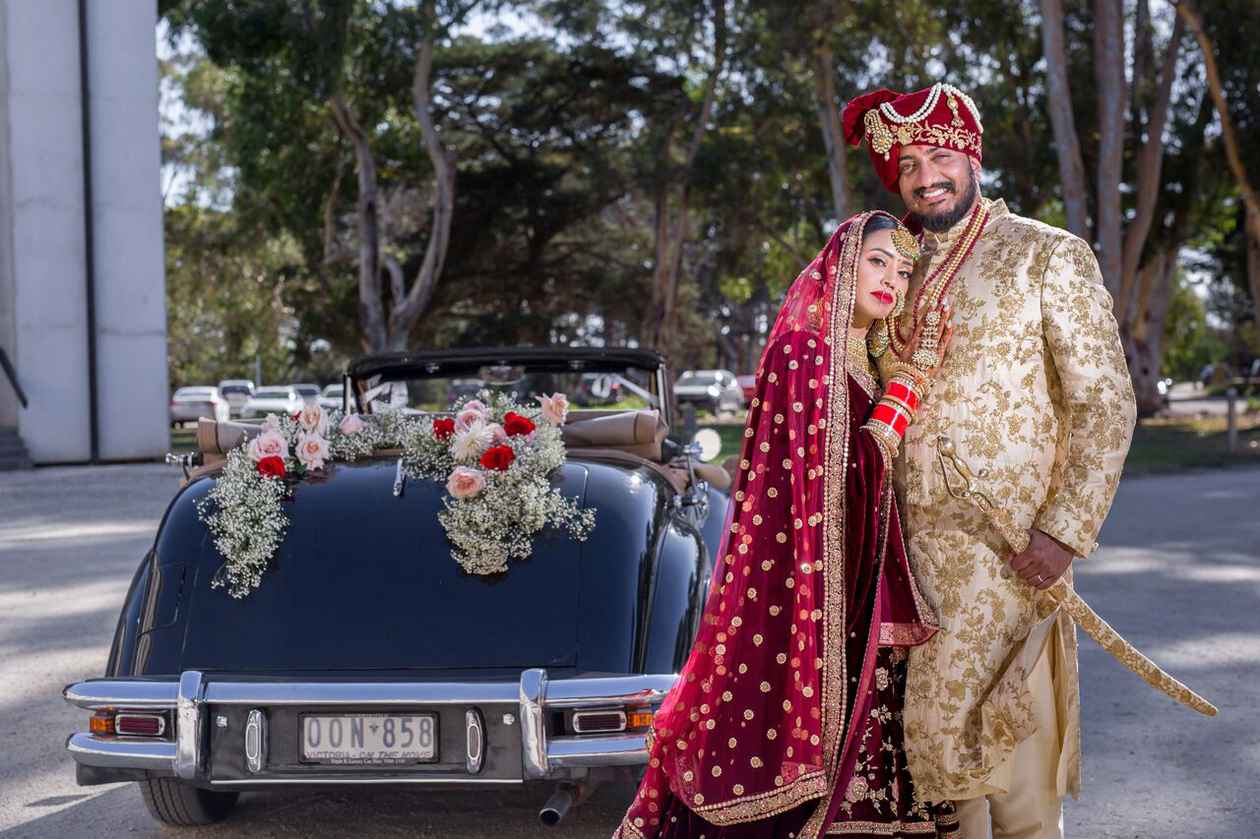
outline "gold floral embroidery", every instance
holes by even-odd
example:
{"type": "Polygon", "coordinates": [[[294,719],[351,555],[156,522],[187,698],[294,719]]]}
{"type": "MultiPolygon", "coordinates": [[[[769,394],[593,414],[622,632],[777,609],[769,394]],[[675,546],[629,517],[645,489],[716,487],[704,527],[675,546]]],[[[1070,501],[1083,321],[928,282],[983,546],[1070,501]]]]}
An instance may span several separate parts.
{"type": "MultiPolygon", "coordinates": [[[[991,490],[1022,526],[1040,529],[1087,555],[1111,505],[1134,421],[1133,394],[1108,296],[1090,247],[1064,231],[1009,213],[1001,201],[989,203],[991,221],[952,285],[955,330],[949,353],[905,439],[894,473],[914,576],[941,628],[930,640],[910,650],[905,729],[907,757],[919,791],[930,800],[972,797],[985,791],[988,778],[1026,733],[1031,711],[1027,697],[996,689],[1011,654],[1041,617],[1026,585],[1001,577],[1005,549],[1000,537],[975,508],[948,495],[935,458],[935,439],[946,434],[976,469],[987,469],[991,490]]],[[[1056,674],[1056,690],[1066,711],[1063,758],[1068,768],[1067,793],[1079,790],[1079,706],[1074,628],[1061,617],[1056,628],[1063,665],[1056,674]]],[[[947,254],[953,230],[936,240],[933,256],[920,262],[916,275],[947,254]]]]}

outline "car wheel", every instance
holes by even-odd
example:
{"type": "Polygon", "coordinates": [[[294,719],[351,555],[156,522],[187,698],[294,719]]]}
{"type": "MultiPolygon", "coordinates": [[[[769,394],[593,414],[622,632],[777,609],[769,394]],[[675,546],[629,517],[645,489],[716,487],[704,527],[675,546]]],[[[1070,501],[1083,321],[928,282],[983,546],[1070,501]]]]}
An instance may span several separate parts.
{"type": "Polygon", "coordinates": [[[146,806],[153,818],[165,824],[176,826],[208,825],[223,820],[233,809],[239,797],[239,792],[222,792],[205,790],[185,784],[172,778],[158,777],[138,782],[146,806]]]}

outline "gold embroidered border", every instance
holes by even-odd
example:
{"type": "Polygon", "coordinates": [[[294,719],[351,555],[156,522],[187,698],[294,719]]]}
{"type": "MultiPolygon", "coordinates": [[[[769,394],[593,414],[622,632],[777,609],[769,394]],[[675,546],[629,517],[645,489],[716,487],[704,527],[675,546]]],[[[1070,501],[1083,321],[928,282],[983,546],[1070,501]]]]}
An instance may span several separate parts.
{"type": "Polygon", "coordinates": [[[898,833],[909,834],[924,834],[937,835],[937,826],[935,822],[907,822],[895,821],[890,823],[874,822],[852,822],[834,823],[828,827],[825,835],[829,836],[836,835],[871,834],[881,836],[893,836],[898,833]]]}
{"type": "Polygon", "coordinates": [[[829,370],[831,386],[827,422],[823,509],[824,613],[821,656],[824,662],[822,675],[823,753],[828,784],[813,813],[799,833],[800,839],[815,839],[822,834],[823,823],[835,793],[839,746],[847,713],[845,634],[846,619],[844,594],[846,577],[844,537],[847,516],[845,491],[850,451],[849,402],[846,371],[847,354],[836,350],[837,335],[847,341],[856,297],[849,285],[855,284],[858,262],[865,226],[874,213],[864,213],[853,222],[855,229],[846,239],[840,255],[840,275],[835,284],[827,333],[833,343],[829,370]]]}
{"type": "Polygon", "coordinates": [[[786,786],[755,795],[699,807],[688,805],[691,810],[716,826],[727,826],[765,819],[791,809],[813,798],[817,798],[826,791],[826,777],[821,769],[801,776],[786,786]]]}

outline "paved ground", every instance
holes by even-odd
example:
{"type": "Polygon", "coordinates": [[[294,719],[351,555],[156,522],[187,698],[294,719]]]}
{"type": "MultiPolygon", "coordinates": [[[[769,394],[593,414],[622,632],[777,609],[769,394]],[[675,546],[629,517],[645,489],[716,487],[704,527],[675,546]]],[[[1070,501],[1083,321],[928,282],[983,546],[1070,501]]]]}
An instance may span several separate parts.
{"type": "MultiPolygon", "coordinates": [[[[1103,537],[1104,550],[1079,567],[1079,587],[1092,604],[1143,650],[1221,705],[1221,718],[1204,720],[1153,693],[1086,641],[1082,647],[1085,719],[1085,795],[1067,807],[1069,837],[1237,837],[1257,835],[1260,782],[1260,485],[1260,470],[1234,470],[1125,481],[1103,537]]],[[[59,701],[63,684],[100,672],[126,585],[177,482],[174,471],[157,465],[0,472],[0,837],[162,836],[131,784],[78,788],[62,746],[66,733],[85,724],[84,715],[59,701]]],[[[554,831],[535,827],[539,794],[285,793],[247,795],[230,821],[215,830],[177,831],[188,837],[397,835],[507,839],[534,836],[607,837],[630,791],[610,786],[554,831]]]]}

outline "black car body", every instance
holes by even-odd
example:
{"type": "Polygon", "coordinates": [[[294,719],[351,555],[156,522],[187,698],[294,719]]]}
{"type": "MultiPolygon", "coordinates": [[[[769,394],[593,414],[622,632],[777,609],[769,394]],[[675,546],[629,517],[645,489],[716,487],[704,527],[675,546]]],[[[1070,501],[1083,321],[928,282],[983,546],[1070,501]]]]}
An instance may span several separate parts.
{"type": "MultiPolygon", "coordinates": [[[[410,481],[399,495],[397,455],[336,464],[322,477],[297,484],[286,507],[290,528],[259,589],[240,600],[208,584],[222,562],[195,507],[215,483],[214,472],[193,476],[172,501],[124,601],[104,676],[66,687],[65,699],[95,714],[91,731],[74,733],[67,741],[81,784],[139,780],[153,815],[169,823],[205,823],[223,815],[239,791],[305,784],[511,785],[532,782],[587,784],[646,761],[645,720],[672,684],[694,638],[728,501],[714,467],[682,460],[685,470],[709,475],[679,483],[679,470],[632,455],[572,449],[552,484],[596,511],[596,527],[584,543],[547,530],[537,538],[533,556],[496,577],[467,576],[449,556],[449,545],[436,517],[445,488],[436,481],[410,481]],[[340,716],[361,721],[409,718],[433,740],[432,760],[400,766],[306,761],[299,741],[316,722],[340,716]]],[[[351,365],[346,388],[348,407],[364,411],[384,383],[446,377],[466,379],[490,365],[544,377],[631,369],[668,422],[670,378],[660,355],[642,350],[518,349],[374,355],[351,365]]],[[[546,814],[558,820],[575,789],[566,786],[546,814]]]]}

